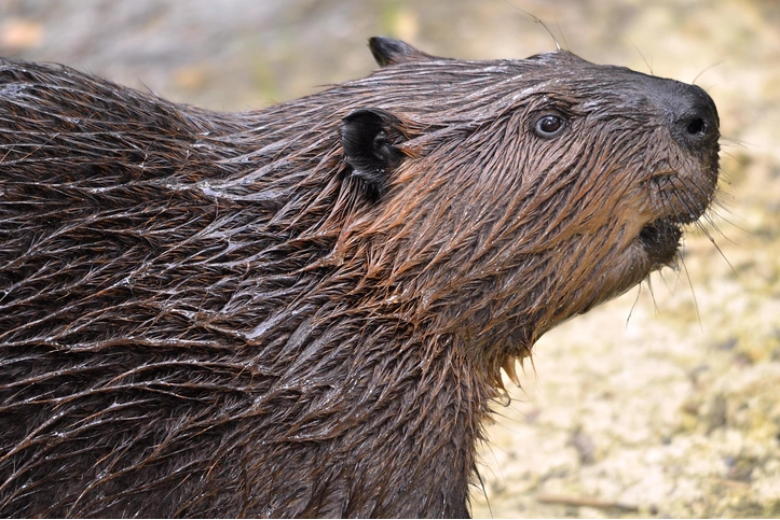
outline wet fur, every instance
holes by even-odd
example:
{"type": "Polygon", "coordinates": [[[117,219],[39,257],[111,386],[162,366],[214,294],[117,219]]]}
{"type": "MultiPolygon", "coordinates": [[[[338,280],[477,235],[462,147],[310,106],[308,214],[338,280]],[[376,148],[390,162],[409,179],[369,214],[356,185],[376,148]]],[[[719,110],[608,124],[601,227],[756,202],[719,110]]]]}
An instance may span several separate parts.
{"type": "Polygon", "coordinates": [[[692,220],[709,204],[717,177],[717,149],[698,152],[675,141],[662,115],[646,97],[648,77],[622,69],[594,65],[563,51],[520,61],[471,62],[430,57],[406,46],[390,51],[375,41],[372,48],[384,68],[363,79],[257,112],[224,115],[173,103],[65,68],[2,60],[0,66],[0,516],[465,516],[482,421],[501,386],[501,368],[528,354],[535,340],[550,327],[630,288],[670,259],[645,254],[636,236],[655,219],[692,220]],[[568,125],[558,138],[542,139],[532,129],[543,113],[564,114],[568,125]]]}

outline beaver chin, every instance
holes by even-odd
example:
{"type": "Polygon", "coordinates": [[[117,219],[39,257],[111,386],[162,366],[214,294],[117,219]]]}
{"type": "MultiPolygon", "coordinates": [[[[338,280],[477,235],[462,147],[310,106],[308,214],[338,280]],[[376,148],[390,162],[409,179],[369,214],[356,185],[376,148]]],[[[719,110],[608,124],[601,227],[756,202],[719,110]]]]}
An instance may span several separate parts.
{"type": "Polygon", "coordinates": [[[638,238],[653,270],[672,264],[677,255],[680,245],[682,235],[681,222],[668,218],[660,218],[644,226],[638,236],[638,238]]]}

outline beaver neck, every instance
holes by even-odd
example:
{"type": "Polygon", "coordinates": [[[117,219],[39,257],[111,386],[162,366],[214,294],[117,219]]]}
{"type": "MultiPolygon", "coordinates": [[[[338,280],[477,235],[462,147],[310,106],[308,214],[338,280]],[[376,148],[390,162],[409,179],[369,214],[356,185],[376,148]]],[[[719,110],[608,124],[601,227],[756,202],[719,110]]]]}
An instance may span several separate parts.
{"type": "MultiPolygon", "coordinates": [[[[275,136],[280,124],[260,112],[244,131],[251,149],[237,150],[220,164],[236,170],[222,182],[212,182],[208,189],[220,200],[235,206],[254,199],[249,211],[268,209],[263,225],[235,232],[234,242],[250,241],[261,229],[266,248],[249,255],[239,293],[253,296],[241,309],[242,321],[233,316],[220,330],[234,339],[244,369],[273,381],[248,412],[249,421],[255,410],[285,410],[285,432],[255,432],[258,439],[274,438],[282,442],[273,450],[278,483],[257,489],[254,496],[275,504],[279,511],[297,511],[297,516],[466,516],[469,483],[476,466],[476,449],[495,389],[495,378],[459,337],[429,329],[424,322],[411,322],[389,302],[364,247],[349,239],[363,225],[375,202],[365,199],[353,180],[345,177],[337,141],[325,137],[295,157],[317,157],[317,162],[290,158],[290,147],[300,146],[291,140],[280,146],[275,136]],[[328,503],[301,503],[301,490],[290,489],[285,472],[290,467],[290,480],[300,473],[301,457],[314,476],[306,485],[326,486],[331,492],[309,489],[302,494],[328,498],[328,503]],[[382,460],[382,475],[374,474],[376,467],[360,464],[364,460],[382,460]],[[369,496],[367,492],[381,488],[379,496],[369,496]]],[[[268,428],[267,419],[252,428],[268,428]]],[[[263,510],[263,515],[275,515],[273,510],[263,510]]]]}

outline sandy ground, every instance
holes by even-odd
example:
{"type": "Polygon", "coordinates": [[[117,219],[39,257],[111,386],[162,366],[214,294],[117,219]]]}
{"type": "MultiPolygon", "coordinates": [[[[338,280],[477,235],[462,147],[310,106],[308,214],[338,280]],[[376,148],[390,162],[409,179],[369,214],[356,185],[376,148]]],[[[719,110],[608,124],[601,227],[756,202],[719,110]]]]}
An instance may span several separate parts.
{"type": "Polygon", "coordinates": [[[521,57],[555,49],[553,37],[523,11],[543,19],[561,45],[595,62],[615,64],[699,84],[710,92],[720,111],[723,139],[721,193],[703,232],[693,228],[685,243],[684,268],[664,271],[638,289],[552,331],[535,345],[534,369],[527,364],[521,388],[513,388],[508,402],[496,404],[496,421],[487,428],[488,442],[482,447],[482,485],[473,489],[474,517],[780,517],[780,173],[780,5],[773,0],[671,1],[561,1],[483,0],[479,2],[411,0],[362,1],[264,0],[164,2],[160,0],[62,1],[0,1],[0,54],[64,63],[176,99],[217,109],[249,109],[313,92],[320,85],[362,76],[374,67],[364,41],[374,33],[401,37],[432,53],[465,58],[521,57]]]}

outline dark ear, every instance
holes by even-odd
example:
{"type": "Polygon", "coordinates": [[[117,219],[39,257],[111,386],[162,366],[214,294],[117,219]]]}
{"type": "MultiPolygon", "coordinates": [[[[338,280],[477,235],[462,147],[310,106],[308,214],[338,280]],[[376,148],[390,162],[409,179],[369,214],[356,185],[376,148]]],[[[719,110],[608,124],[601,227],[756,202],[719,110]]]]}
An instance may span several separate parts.
{"type": "Polygon", "coordinates": [[[391,172],[401,164],[404,154],[394,146],[404,137],[399,130],[400,121],[390,113],[379,109],[365,109],[355,111],[343,118],[340,130],[342,147],[345,153],[347,163],[352,167],[352,176],[362,181],[371,199],[378,199],[385,192],[387,180],[391,172]]]}
{"type": "Polygon", "coordinates": [[[379,66],[384,67],[392,65],[414,61],[423,61],[435,59],[435,57],[418,50],[405,42],[385,37],[373,37],[369,39],[369,46],[373,56],[379,66]]]}

